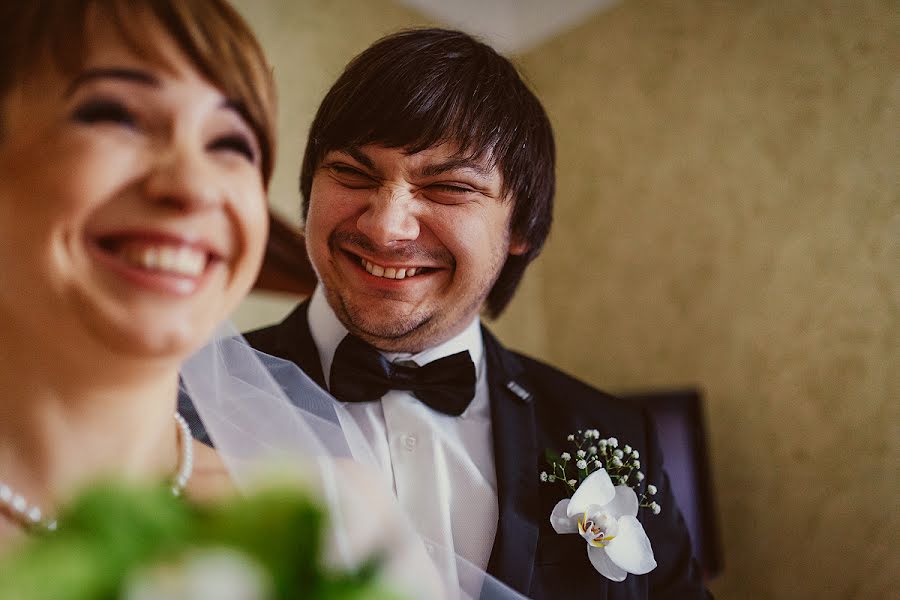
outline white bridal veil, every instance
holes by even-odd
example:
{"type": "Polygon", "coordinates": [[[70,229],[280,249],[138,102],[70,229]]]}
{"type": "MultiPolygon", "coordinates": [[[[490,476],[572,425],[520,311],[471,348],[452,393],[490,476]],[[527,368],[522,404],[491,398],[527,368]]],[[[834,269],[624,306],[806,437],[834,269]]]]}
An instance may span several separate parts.
{"type": "MultiPolygon", "coordinates": [[[[214,340],[189,359],[182,369],[182,383],[211,439],[239,488],[248,492],[266,476],[292,477],[315,492],[328,511],[328,560],[338,567],[356,567],[375,553],[384,557],[386,581],[411,598],[428,598],[503,600],[525,598],[457,555],[453,549],[423,538],[400,508],[366,440],[342,405],[316,384],[293,363],[256,351],[228,324],[220,328],[214,340]]],[[[421,481],[420,486],[441,485],[440,481],[421,481]]],[[[427,521],[430,515],[416,515],[427,521]]]]}

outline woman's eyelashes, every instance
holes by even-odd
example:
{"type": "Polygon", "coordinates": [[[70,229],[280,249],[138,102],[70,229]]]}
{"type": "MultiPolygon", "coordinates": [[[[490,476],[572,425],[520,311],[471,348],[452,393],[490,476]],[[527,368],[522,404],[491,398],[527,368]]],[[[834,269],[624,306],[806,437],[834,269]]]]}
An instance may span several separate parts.
{"type": "Polygon", "coordinates": [[[137,126],[137,119],[133,112],[126,107],[122,102],[108,99],[92,99],[77,106],[73,113],[74,120],[87,125],[98,124],[116,124],[131,128],[137,126]]]}
{"type": "MultiPolygon", "coordinates": [[[[140,119],[137,113],[129,108],[122,102],[108,99],[94,99],[85,102],[77,106],[73,112],[73,118],[76,122],[86,125],[117,125],[132,129],[138,128],[140,124],[140,119]]],[[[215,151],[223,150],[236,153],[252,163],[256,163],[258,154],[256,145],[245,133],[233,133],[219,136],[207,145],[208,149],[215,151]]]]}
{"type": "Polygon", "coordinates": [[[257,159],[257,153],[255,145],[244,134],[232,134],[222,136],[215,139],[209,146],[211,150],[222,150],[235,152],[242,156],[250,162],[255,163],[257,159]]]}

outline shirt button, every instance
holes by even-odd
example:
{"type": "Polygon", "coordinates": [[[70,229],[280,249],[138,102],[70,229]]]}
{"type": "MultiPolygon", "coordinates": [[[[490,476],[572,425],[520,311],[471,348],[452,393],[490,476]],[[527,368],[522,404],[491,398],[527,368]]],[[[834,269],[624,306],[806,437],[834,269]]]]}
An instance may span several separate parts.
{"type": "Polygon", "coordinates": [[[429,554],[434,554],[435,550],[435,546],[431,543],[426,541],[425,546],[428,553],[429,554]]]}
{"type": "Polygon", "coordinates": [[[406,450],[410,452],[414,451],[417,444],[417,440],[416,435],[409,434],[401,436],[401,443],[406,450]]]}

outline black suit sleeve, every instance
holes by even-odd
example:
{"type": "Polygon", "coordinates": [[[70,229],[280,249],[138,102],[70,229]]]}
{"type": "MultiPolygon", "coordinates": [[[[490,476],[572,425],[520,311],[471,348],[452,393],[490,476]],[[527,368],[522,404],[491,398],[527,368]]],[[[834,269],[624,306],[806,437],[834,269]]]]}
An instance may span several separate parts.
{"type": "Polygon", "coordinates": [[[694,558],[687,526],[674,498],[668,476],[663,467],[663,460],[653,419],[645,412],[646,450],[641,457],[647,482],[657,485],[657,495],[648,498],[656,501],[663,508],[658,516],[647,508],[642,508],[640,512],[645,530],[650,539],[658,565],[649,575],[649,597],[654,600],[684,600],[713,598],[704,587],[701,571],[697,562],[694,558]]]}

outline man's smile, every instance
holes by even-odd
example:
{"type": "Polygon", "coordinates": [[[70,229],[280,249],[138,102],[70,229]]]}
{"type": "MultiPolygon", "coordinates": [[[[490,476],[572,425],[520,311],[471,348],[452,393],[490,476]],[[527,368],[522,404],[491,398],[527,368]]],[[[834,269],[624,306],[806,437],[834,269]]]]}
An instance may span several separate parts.
{"type": "Polygon", "coordinates": [[[425,268],[408,267],[404,268],[387,267],[374,263],[362,258],[361,263],[368,273],[378,277],[382,277],[388,279],[392,279],[401,280],[406,278],[415,276],[419,271],[424,273],[425,268]]]}
{"type": "Polygon", "coordinates": [[[350,236],[343,236],[351,239],[332,239],[332,251],[337,255],[342,255],[362,271],[372,277],[394,285],[414,279],[420,282],[430,274],[452,269],[453,259],[436,253],[429,252],[418,246],[412,245],[386,252],[376,252],[370,241],[357,234],[350,236]]]}
{"type": "Polygon", "coordinates": [[[379,281],[392,287],[405,286],[414,282],[423,282],[428,276],[446,269],[408,261],[399,262],[382,259],[373,260],[346,249],[342,248],[338,251],[355,266],[363,277],[372,282],[374,277],[379,281]]]}

